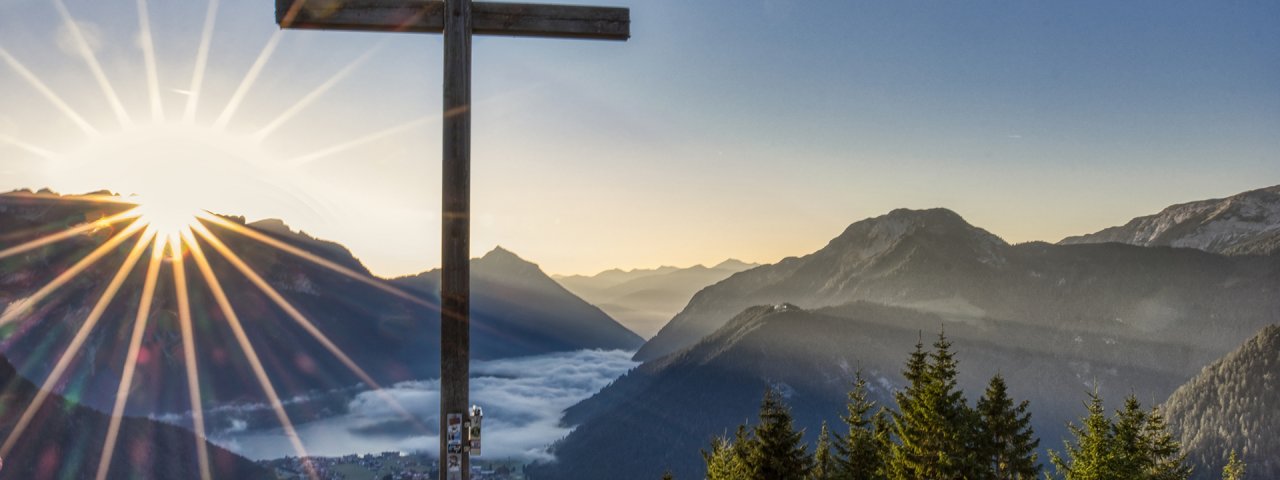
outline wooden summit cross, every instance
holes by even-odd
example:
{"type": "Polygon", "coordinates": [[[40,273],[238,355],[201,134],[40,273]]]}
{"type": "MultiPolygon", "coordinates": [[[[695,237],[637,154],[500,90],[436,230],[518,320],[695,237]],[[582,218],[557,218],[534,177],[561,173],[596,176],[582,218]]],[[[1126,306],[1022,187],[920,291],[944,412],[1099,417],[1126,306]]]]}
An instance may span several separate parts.
{"type": "Polygon", "coordinates": [[[611,40],[626,41],[630,35],[629,10],[625,8],[484,2],[468,0],[276,0],[276,18],[281,28],[397,32],[440,33],[444,34],[442,235],[441,334],[440,480],[469,479],[470,467],[466,447],[454,448],[459,471],[450,471],[447,461],[450,457],[447,420],[452,414],[461,419],[468,419],[469,361],[469,277],[470,82],[472,34],[611,40]]]}

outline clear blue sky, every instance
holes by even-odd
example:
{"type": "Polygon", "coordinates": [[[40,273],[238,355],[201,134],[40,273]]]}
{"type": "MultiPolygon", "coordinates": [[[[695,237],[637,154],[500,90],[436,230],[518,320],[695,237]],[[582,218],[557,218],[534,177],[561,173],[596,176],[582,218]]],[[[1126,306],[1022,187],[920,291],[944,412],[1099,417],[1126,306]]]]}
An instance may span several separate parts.
{"type": "MultiPolygon", "coordinates": [[[[1050,240],[1103,228],[1168,205],[1280,184],[1280,2],[1099,2],[735,1],[618,0],[597,2],[631,7],[633,39],[625,43],[479,37],[475,43],[473,179],[475,254],[500,244],[557,273],[581,273],[608,268],[716,262],[726,257],[769,262],[815,250],[853,221],[901,207],[948,207],[1009,241],[1050,240]]],[[[380,45],[369,60],[261,143],[264,162],[281,161],[439,112],[442,41],[437,35],[286,32],[227,129],[235,135],[253,133],[354,59],[380,45]]],[[[287,178],[278,195],[245,189],[250,217],[272,216],[350,247],[377,272],[390,275],[420,271],[438,264],[439,124],[429,119],[401,133],[277,172],[287,178]]],[[[51,1],[0,0],[0,44],[107,135],[120,129],[99,86],[76,52],[51,1]]],[[[271,1],[222,0],[197,124],[211,124],[274,31],[271,1]]],[[[133,117],[149,117],[135,0],[65,0],[71,15],[84,22],[107,75],[133,117]]],[[[196,0],[150,0],[166,117],[181,118],[206,5],[196,0]]],[[[0,134],[64,155],[86,142],[73,123],[11,68],[0,62],[0,134]]],[[[0,143],[0,189],[112,182],[108,176],[73,177],[24,149],[0,143]]],[[[199,177],[200,165],[183,165],[188,177],[199,177]]]]}

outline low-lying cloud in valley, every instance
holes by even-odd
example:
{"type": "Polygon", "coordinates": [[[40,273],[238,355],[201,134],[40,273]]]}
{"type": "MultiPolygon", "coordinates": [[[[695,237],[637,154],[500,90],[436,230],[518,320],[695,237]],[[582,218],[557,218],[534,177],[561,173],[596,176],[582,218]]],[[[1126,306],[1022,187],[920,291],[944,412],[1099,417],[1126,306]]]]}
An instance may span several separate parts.
{"type": "MultiPolygon", "coordinates": [[[[545,447],[570,432],[559,424],[564,409],[592,395],[636,365],[631,359],[632,352],[585,350],[511,359],[471,362],[471,401],[485,409],[483,458],[550,459],[545,447]]],[[[297,425],[297,429],[310,456],[335,456],[391,451],[436,453],[438,439],[439,379],[399,383],[380,392],[365,391],[356,395],[343,415],[297,425]],[[392,397],[419,421],[410,421],[388,400],[386,396],[392,397]]],[[[265,459],[296,455],[280,428],[246,430],[240,422],[233,427],[214,434],[212,440],[253,459],[265,459]]]]}

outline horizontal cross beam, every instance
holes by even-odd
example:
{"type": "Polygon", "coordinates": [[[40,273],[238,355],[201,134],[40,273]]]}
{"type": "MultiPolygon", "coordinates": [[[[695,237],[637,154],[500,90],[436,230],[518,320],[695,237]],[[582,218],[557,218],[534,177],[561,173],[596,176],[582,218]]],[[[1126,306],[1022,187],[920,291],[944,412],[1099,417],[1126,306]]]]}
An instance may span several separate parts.
{"type": "MultiPolygon", "coordinates": [[[[493,2],[472,2],[472,30],[473,34],[490,35],[612,40],[627,40],[630,35],[629,8],[493,2]]],[[[443,33],[445,20],[443,0],[276,0],[276,17],[280,28],[394,32],[443,33]]]]}

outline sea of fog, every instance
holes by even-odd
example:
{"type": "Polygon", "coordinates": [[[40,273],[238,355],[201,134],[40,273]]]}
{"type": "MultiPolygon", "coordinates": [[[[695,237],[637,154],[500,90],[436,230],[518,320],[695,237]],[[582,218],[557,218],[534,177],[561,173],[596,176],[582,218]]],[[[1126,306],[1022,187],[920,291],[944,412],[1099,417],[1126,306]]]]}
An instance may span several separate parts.
{"type": "MultiPolygon", "coordinates": [[[[527,461],[551,458],[545,447],[569,433],[559,422],[566,408],[594,394],[637,364],[631,361],[632,351],[583,350],[579,351],[488,361],[473,361],[471,367],[471,402],[484,408],[483,458],[513,458],[527,461]]],[[[438,453],[439,379],[399,383],[380,392],[365,391],[355,395],[344,414],[295,426],[309,455],[334,456],[392,451],[438,453]],[[410,421],[386,396],[392,397],[419,421],[410,421]]],[[[210,437],[213,442],[254,460],[278,458],[296,454],[280,428],[261,430],[246,429],[242,426],[213,433],[210,437]]]]}

